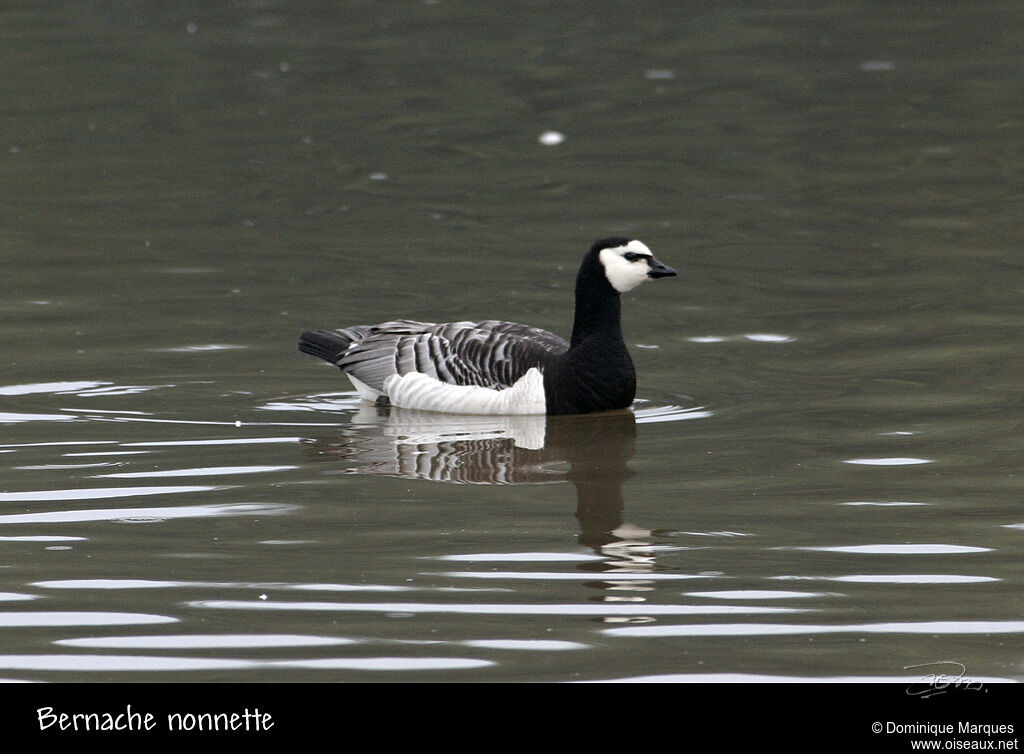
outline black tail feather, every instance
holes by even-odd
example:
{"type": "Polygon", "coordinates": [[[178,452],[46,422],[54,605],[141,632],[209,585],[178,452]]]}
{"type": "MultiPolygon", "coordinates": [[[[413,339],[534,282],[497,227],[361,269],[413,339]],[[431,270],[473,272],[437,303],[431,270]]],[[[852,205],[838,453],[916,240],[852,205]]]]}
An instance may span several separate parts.
{"type": "Polygon", "coordinates": [[[341,357],[352,343],[352,339],[336,331],[322,330],[313,330],[302,333],[298,345],[300,351],[322,359],[333,364],[337,364],[341,357]]]}

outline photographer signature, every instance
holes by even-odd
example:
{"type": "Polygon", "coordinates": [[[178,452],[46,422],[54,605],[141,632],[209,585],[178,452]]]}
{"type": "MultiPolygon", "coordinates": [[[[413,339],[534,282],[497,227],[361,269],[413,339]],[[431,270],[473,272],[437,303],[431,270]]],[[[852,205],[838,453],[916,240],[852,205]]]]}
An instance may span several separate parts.
{"type": "Polygon", "coordinates": [[[953,690],[984,691],[982,681],[973,680],[966,676],[966,666],[958,661],[946,660],[925,663],[904,666],[904,670],[928,668],[945,668],[947,672],[932,672],[927,674],[907,688],[907,695],[928,698],[953,690]]]}

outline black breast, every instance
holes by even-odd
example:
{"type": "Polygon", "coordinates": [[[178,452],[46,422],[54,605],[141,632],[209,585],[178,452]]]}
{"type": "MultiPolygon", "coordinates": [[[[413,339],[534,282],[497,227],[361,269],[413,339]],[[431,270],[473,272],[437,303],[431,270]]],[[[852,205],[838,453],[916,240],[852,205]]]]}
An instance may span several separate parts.
{"type": "Polygon", "coordinates": [[[547,365],[543,374],[547,414],[575,414],[628,408],[635,398],[636,380],[633,363],[621,339],[593,337],[573,348],[547,365]]]}

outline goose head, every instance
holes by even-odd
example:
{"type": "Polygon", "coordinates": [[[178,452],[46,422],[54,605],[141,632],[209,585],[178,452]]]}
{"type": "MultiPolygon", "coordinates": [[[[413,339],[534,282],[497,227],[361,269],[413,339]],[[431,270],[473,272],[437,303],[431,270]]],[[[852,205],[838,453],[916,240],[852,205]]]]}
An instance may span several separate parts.
{"type": "Polygon", "coordinates": [[[601,266],[608,282],[619,294],[633,289],[648,279],[675,276],[676,271],[657,260],[649,248],[641,241],[618,237],[612,237],[597,241],[591,249],[591,254],[595,255],[601,266]]]}

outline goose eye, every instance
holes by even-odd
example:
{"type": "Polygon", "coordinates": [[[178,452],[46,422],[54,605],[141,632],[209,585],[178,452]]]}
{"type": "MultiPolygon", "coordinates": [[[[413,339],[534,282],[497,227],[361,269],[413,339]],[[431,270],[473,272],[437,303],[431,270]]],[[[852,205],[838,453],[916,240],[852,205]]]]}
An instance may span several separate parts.
{"type": "Polygon", "coordinates": [[[642,255],[632,252],[627,252],[623,254],[623,258],[630,262],[634,262],[640,259],[642,255]]]}

